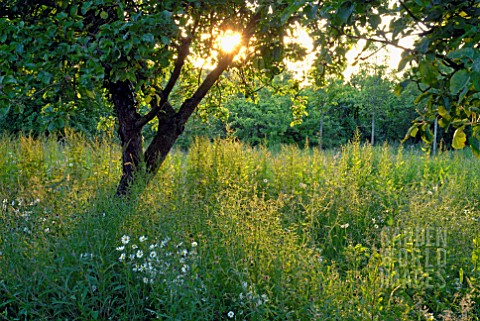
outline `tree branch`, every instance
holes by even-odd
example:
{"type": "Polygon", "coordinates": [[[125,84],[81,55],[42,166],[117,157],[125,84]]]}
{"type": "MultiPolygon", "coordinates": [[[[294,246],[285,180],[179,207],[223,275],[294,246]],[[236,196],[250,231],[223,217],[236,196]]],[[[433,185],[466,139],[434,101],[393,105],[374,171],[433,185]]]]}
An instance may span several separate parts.
{"type": "MultiPolygon", "coordinates": [[[[426,26],[427,28],[432,29],[433,29],[432,26],[430,26],[423,21],[419,18],[415,16],[411,10],[407,7],[403,1],[399,1],[401,6],[404,8],[407,13],[407,14],[411,16],[413,20],[417,21],[417,22],[422,24],[426,26]]],[[[426,30],[421,30],[424,31],[426,30]]]]}
{"type": "MultiPolygon", "coordinates": [[[[351,39],[360,40],[364,40],[371,41],[384,44],[385,45],[389,45],[398,48],[416,55],[424,55],[426,54],[415,49],[408,48],[400,45],[387,39],[370,38],[363,36],[358,36],[350,34],[344,33],[342,34],[351,39]]],[[[458,70],[463,68],[463,64],[459,64],[455,62],[451,59],[444,55],[435,52],[435,57],[440,59],[444,61],[447,65],[447,66],[452,68],[458,70]]]]}
{"type": "MultiPolygon", "coordinates": [[[[192,96],[192,97],[184,101],[177,114],[179,126],[183,126],[191,115],[200,102],[205,96],[218,79],[225,69],[227,69],[232,63],[233,59],[240,50],[241,46],[238,46],[232,53],[226,54],[220,59],[216,67],[209,73],[196,91],[192,96]]],[[[244,43],[248,44],[260,17],[260,12],[258,12],[252,16],[249,22],[243,31],[242,38],[244,43]]]]}
{"type": "Polygon", "coordinates": [[[141,128],[154,118],[164,107],[164,105],[168,103],[168,98],[171,92],[179,78],[182,69],[185,63],[187,57],[189,53],[189,49],[191,42],[191,38],[183,38],[180,45],[178,47],[178,57],[175,64],[174,69],[164,90],[159,91],[160,100],[160,104],[154,104],[152,108],[146,115],[142,117],[137,121],[135,125],[137,128],[141,128]]]}

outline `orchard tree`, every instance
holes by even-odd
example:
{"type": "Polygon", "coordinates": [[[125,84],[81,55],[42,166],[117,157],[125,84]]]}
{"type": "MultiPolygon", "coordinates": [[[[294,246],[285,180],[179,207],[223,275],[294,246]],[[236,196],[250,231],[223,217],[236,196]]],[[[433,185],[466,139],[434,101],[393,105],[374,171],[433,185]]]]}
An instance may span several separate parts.
{"type": "MultiPolygon", "coordinates": [[[[0,71],[1,107],[18,109],[27,104],[34,104],[44,108],[60,106],[66,102],[106,95],[113,106],[122,146],[122,176],[118,186],[117,195],[128,194],[129,187],[142,172],[151,177],[155,174],[184,128],[188,119],[227,69],[242,70],[244,74],[261,74],[270,77],[283,71],[283,58],[300,58],[301,47],[285,40],[299,21],[317,18],[318,6],[306,1],[174,0],[91,0],[87,1],[69,0],[9,0],[0,4],[0,71]],[[157,122],[155,136],[144,150],[142,131],[149,122],[157,122]],[[227,48],[220,45],[219,41],[226,32],[232,38],[241,39],[241,44],[227,48]],[[207,71],[197,66],[201,58],[214,66],[207,71]]],[[[345,11],[343,1],[331,1],[323,6],[333,17],[340,16],[334,23],[340,28],[344,21],[345,11]]],[[[331,28],[321,28],[325,31],[321,38],[336,37],[331,28]]],[[[362,4],[367,12],[372,5],[362,4]]],[[[340,55],[337,61],[345,61],[340,55]]]]}
{"type": "MultiPolygon", "coordinates": [[[[479,1],[399,1],[392,7],[387,0],[350,1],[338,0],[315,1],[299,0],[87,0],[5,0],[0,5],[0,108],[21,110],[30,103],[40,108],[58,108],[70,102],[70,109],[77,109],[99,96],[106,96],[113,107],[122,146],[122,174],[116,194],[128,194],[130,185],[144,172],[150,178],[156,173],[192,114],[228,69],[246,77],[246,89],[250,78],[270,78],[284,70],[284,58],[300,59],[304,49],[287,39],[298,24],[306,27],[314,39],[318,57],[315,68],[319,80],[325,72],[339,73],[346,64],[345,53],[359,38],[396,45],[402,36],[421,32],[422,36],[415,48],[407,50],[402,63],[417,62],[417,81],[424,84],[424,96],[432,101],[432,106],[443,105],[440,115],[452,125],[457,126],[456,119],[469,119],[460,125],[457,142],[462,142],[463,126],[475,125],[473,107],[478,106],[478,29],[479,1]],[[144,126],[156,122],[156,133],[145,150],[142,133],[144,126]],[[239,45],[221,46],[220,41],[226,35],[241,41],[239,45]],[[388,30],[381,26],[381,20],[388,15],[393,17],[388,30]],[[209,63],[211,68],[198,67],[201,58],[209,63]]],[[[478,137],[478,125],[472,137],[478,137]]]]}
{"type": "Polygon", "coordinates": [[[362,63],[358,73],[353,76],[350,82],[352,86],[358,89],[358,95],[359,103],[362,107],[361,112],[362,116],[368,119],[367,123],[370,123],[370,142],[373,146],[375,142],[376,123],[385,113],[385,107],[387,103],[387,98],[391,91],[390,84],[385,75],[386,66],[382,65],[362,63]]]}

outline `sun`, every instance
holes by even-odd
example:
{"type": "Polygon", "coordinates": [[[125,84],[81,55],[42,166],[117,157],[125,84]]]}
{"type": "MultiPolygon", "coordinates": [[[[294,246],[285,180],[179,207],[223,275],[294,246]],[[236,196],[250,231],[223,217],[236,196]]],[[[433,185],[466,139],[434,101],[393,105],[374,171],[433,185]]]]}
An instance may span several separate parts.
{"type": "Polygon", "coordinates": [[[241,34],[237,32],[231,30],[227,30],[219,37],[218,42],[218,44],[220,48],[223,52],[230,53],[240,45],[242,38],[241,34]]]}

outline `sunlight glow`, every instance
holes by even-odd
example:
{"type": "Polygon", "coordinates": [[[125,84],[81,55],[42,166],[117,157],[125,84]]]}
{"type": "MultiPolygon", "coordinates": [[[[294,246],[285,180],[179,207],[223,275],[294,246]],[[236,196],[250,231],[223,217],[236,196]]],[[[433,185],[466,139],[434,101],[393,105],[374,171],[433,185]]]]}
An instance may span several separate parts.
{"type": "Polygon", "coordinates": [[[218,44],[220,48],[223,52],[229,53],[236,49],[238,45],[240,45],[242,38],[240,33],[232,31],[233,30],[227,30],[223,35],[219,37],[218,42],[218,44]]]}

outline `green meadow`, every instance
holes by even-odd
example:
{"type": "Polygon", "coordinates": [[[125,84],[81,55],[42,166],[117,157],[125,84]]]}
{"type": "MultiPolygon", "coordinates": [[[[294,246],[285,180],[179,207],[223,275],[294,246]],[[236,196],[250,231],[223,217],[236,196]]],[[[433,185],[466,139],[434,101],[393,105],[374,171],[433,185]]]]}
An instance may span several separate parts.
{"type": "Polygon", "coordinates": [[[71,133],[65,140],[2,137],[0,141],[0,320],[409,320],[480,320],[480,162],[472,157],[469,151],[448,152],[432,157],[420,151],[386,146],[373,147],[354,141],[335,151],[323,151],[287,146],[274,150],[260,147],[252,148],[237,142],[196,140],[188,151],[174,150],[153,180],[146,186],[136,186],[129,199],[114,198],[116,185],[120,176],[120,147],[112,142],[89,140],[71,133]]]}

